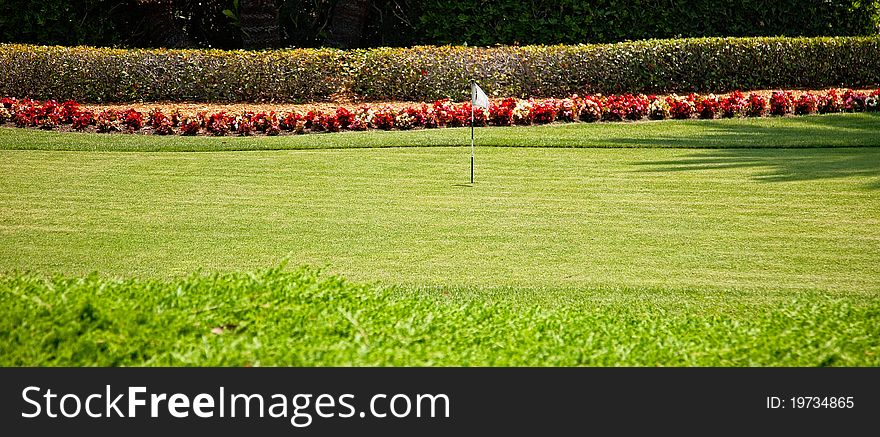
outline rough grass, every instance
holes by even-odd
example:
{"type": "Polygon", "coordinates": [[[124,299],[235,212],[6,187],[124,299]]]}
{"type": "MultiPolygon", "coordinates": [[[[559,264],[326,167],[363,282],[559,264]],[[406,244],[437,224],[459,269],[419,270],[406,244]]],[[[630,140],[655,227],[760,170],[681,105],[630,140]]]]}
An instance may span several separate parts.
{"type": "Polygon", "coordinates": [[[880,365],[880,304],[876,300],[831,299],[814,293],[775,299],[749,294],[708,295],[683,292],[649,294],[622,289],[614,293],[570,292],[567,299],[524,303],[516,291],[461,293],[433,293],[383,289],[350,284],[331,276],[319,276],[313,271],[275,269],[254,274],[198,276],[175,280],[108,280],[97,277],[48,279],[27,275],[0,276],[0,365],[150,366],[181,365],[312,365],[335,366],[364,365],[536,365],[729,366],[736,365],[789,366],[880,365]]]}

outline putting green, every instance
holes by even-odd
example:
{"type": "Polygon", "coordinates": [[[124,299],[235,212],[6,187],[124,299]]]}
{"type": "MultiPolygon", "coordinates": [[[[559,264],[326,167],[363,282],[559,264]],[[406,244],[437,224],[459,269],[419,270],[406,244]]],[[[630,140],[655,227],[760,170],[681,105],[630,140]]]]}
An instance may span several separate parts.
{"type": "Polygon", "coordinates": [[[0,151],[0,271],[30,270],[45,274],[98,272],[108,276],[169,277],[197,271],[232,271],[258,269],[288,258],[291,263],[324,266],[353,280],[412,286],[555,288],[617,288],[786,291],[805,290],[878,296],[880,279],[880,148],[687,150],[655,149],[482,148],[477,157],[476,185],[468,186],[468,148],[417,148],[187,153],[0,151]]]}

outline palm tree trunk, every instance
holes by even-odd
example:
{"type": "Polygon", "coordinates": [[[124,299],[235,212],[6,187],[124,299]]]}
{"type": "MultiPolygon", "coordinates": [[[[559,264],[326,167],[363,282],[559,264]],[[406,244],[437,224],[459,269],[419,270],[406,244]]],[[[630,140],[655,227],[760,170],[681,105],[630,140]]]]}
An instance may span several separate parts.
{"type": "Polygon", "coordinates": [[[334,9],[331,21],[330,42],[338,46],[345,48],[356,47],[360,45],[365,24],[369,14],[370,0],[339,0],[334,9]]]}
{"type": "Polygon", "coordinates": [[[243,37],[243,47],[246,49],[251,49],[274,48],[279,46],[280,42],[279,10],[274,0],[241,0],[240,9],[240,20],[243,37]]]}

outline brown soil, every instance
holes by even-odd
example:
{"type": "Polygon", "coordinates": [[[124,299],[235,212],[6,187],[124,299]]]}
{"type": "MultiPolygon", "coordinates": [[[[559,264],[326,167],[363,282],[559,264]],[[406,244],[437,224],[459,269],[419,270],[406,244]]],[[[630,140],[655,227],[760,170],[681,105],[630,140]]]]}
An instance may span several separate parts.
{"type": "MultiPolygon", "coordinates": [[[[152,110],[158,108],[166,114],[176,108],[183,113],[194,114],[201,112],[211,114],[224,111],[230,114],[239,114],[250,111],[255,112],[269,112],[273,111],[277,113],[288,112],[294,110],[300,113],[306,113],[313,110],[327,113],[334,112],[339,107],[345,107],[349,109],[353,109],[364,104],[340,103],[279,104],[275,103],[210,103],[188,102],[150,102],[146,103],[100,104],[83,104],[82,106],[97,112],[109,109],[121,110],[134,109],[144,114],[148,114],[152,110]]],[[[369,107],[376,108],[389,105],[397,109],[418,105],[422,103],[410,102],[370,102],[369,107]]]]}

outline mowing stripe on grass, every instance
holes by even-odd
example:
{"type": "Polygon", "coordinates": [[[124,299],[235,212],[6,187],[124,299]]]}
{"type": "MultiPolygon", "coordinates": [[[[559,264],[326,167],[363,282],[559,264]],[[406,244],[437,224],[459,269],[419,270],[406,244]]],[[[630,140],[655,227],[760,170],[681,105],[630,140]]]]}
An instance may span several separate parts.
{"type": "Polygon", "coordinates": [[[483,149],[477,170],[477,185],[467,187],[469,155],[461,148],[399,148],[385,149],[186,153],[153,153],[0,151],[0,271],[27,269],[42,273],[85,273],[94,270],[106,275],[160,277],[186,274],[200,268],[210,271],[248,270],[270,265],[287,256],[294,264],[325,266],[354,280],[418,286],[554,288],[613,288],[794,291],[819,290],[829,293],[878,295],[880,280],[880,148],[683,150],[679,149],[575,149],[507,148],[483,149]]]}
{"type": "MultiPolygon", "coordinates": [[[[705,120],[672,120],[652,122],[600,123],[576,123],[523,127],[501,127],[477,128],[477,147],[547,147],[636,148],[654,147],[673,148],[840,147],[880,146],[880,113],[855,113],[789,117],[773,117],[749,119],[705,120]]],[[[0,149],[78,150],[91,151],[195,151],[410,147],[463,146],[469,144],[469,128],[454,128],[390,132],[376,131],[272,137],[171,137],[116,134],[90,134],[47,132],[29,129],[0,128],[0,149]]]]}

